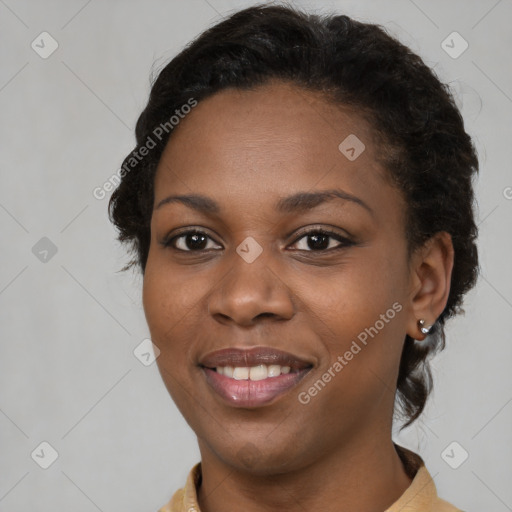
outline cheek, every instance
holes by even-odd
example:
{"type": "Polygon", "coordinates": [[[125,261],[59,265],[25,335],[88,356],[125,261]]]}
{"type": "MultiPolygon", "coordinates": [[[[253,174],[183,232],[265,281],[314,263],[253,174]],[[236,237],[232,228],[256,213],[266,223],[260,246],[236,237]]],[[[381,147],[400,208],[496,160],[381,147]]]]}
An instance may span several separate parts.
{"type": "Polygon", "coordinates": [[[190,371],[191,365],[195,364],[190,351],[194,345],[193,338],[196,331],[190,327],[200,325],[201,319],[197,318],[197,303],[201,297],[201,291],[192,279],[189,283],[176,278],[176,274],[150,257],[147,263],[144,277],[142,294],[144,311],[152,342],[157,346],[160,352],[156,362],[165,385],[171,397],[188,421],[191,404],[198,400],[191,400],[194,388],[190,371]]]}
{"type": "Polygon", "coordinates": [[[301,275],[297,273],[289,278],[295,283],[291,287],[306,306],[305,314],[312,320],[321,320],[327,327],[332,326],[333,333],[343,333],[355,336],[365,328],[371,326],[396,302],[403,303],[405,295],[404,266],[399,254],[386,254],[384,248],[368,247],[355,251],[344,259],[342,265],[334,266],[329,272],[321,271],[301,275]]]}
{"type": "MultiPolygon", "coordinates": [[[[316,323],[315,329],[319,334],[328,356],[321,371],[337,375],[330,382],[331,391],[326,401],[331,408],[352,410],[377,404],[386,394],[394,395],[399,362],[405,333],[404,326],[404,282],[400,267],[403,263],[398,255],[388,256],[382,251],[367,250],[364,255],[360,252],[344,269],[321,281],[320,288],[317,279],[315,286],[310,285],[308,290],[303,289],[311,312],[310,319],[316,323]],[[333,368],[336,361],[340,364],[333,368]]],[[[332,379],[327,374],[325,379],[332,379]]]]}
{"type": "Polygon", "coordinates": [[[352,289],[348,284],[343,293],[338,292],[339,300],[334,299],[331,292],[329,300],[329,306],[324,308],[318,328],[329,335],[322,337],[331,363],[343,357],[343,374],[356,386],[366,386],[368,376],[373,375],[378,376],[382,383],[391,381],[398,364],[402,346],[401,335],[403,328],[403,306],[393,293],[382,291],[378,293],[369,293],[356,286],[352,289]],[[322,322],[326,328],[322,330],[322,322]]]}
{"type": "Polygon", "coordinates": [[[188,323],[201,320],[192,318],[202,309],[200,305],[204,296],[208,291],[206,285],[202,280],[179,269],[173,269],[158,257],[149,256],[146,267],[143,284],[143,302],[144,310],[149,329],[154,337],[153,342],[159,342],[166,349],[179,345],[181,338],[180,333],[188,323]],[[173,343],[168,342],[173,339],[173,343]]]}

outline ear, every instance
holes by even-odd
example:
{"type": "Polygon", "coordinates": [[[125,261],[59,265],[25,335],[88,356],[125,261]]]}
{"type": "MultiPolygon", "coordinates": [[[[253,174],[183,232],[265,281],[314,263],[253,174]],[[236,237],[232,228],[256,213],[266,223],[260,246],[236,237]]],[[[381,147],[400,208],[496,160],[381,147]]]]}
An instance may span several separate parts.
{"type": "Polygon", "coordinates": [[[445,308],[449,296],[454,258],[454,252],[451,235],[444,231],[435,234],[421,247],[415,251],[411,257],[410,274],[410,301],[409,305],[410,314],[407,325],[407,334],[414,339],[421,340],[425,339],[426,335],[422,333],[418,325],[419,319],[424,319],[426,327],[433,324],[445,308]]]}

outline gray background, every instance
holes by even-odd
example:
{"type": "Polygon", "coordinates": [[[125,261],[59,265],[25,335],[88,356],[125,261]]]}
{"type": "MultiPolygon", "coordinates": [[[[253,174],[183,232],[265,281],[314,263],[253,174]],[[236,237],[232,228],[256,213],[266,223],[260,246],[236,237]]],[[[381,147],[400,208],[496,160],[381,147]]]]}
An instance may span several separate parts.
{"type": "MultiPolygon", "coordinates": [[[[91,192],[113,175],[134,143],[133,126],[148,97],[150,73],[172,58],[191,38],[232,11],[254,3],[231,0],[147,1],[31,1],[0,0],[0,142],[1,146],[0,231],[0,315],[1,337],[0,380],[0,510],[12,512],[67,510],[108,512],[154,510],[166,503],[199,458],[195,437],[168,396],[155,364],[145,366],[132,352],[149,335],[141,304],[141,279],[137,274],[117,272],[128,260],[107,217],[107,199],[96,200],[91,192]],[[30,45],[44,31],[48,31],[60,47],[44,60],[30,45]],[[37,465],[52,455],[38,445],[46,440],[59,454],[48,470],[37,465]],[[57,247],[57,253],[43,253],[49,241],[38,242],[45,236],[57,247]]],[[[453,88],[481,160],[481,174],[476,184],[482,277],[465,302],[466,314],[448,323],[446,350],[433,361],[435,389],[423,418],[394,440],[422,454],[441,496],[467,511],[489,510],[512,511],[512,429],[511,342],[512,284],[510,263],[512,203],[511,149],[512,73],[510,64],[512,0],[464,1],[395,0],[383,2],[330,0],[293,2],[316,12],[338,11],[364,21],[380,23],[413,49],[453,88]],[[440,43],[455,30],[470,44],[467,50],[456,59],[447,54],[440,43]],[[441,454],[455,440],[448,452],[453,460],[470,457],[455,470],[441,454]]]]}

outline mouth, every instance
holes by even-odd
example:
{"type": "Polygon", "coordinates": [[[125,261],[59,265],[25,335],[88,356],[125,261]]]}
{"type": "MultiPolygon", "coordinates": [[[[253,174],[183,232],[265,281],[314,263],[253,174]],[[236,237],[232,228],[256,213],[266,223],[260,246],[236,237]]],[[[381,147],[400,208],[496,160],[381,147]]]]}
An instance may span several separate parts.
{"type": "Polygon", "coordinates": [[[200,366],[211,389],[225,402],[231,406],[249,408],[259,407],[272,403],[295,387],[312,368],[313,364],[292,354],[267,347],[257,347],[249,350],[231,348],[218,351],[209,354],[200,361],[200,366]]]}

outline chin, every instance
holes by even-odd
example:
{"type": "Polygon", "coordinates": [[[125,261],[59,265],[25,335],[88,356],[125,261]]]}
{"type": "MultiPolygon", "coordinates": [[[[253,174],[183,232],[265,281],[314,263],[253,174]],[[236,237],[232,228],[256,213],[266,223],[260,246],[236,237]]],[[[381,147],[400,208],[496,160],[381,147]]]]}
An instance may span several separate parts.
{"type": "MultiPolygon", "coordinates": [[[[298,454],[284,448],[285,444],[273,445],[269,446],[268,440],[263,439],[260,443],[251,441],[243,442],[239,445],[234,443],[225,449],[215,450],[219,458],[223,460],[224,464],[228,465],[234,468],[239,472],[245,472],[253,475],[268,476],[285,473],[290,471],[297,470],[306,465],[304,461],[300,462],[298,454]]],[[[288,443],[295,449],[297,448],[297,443],[288,443]]]]}

